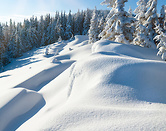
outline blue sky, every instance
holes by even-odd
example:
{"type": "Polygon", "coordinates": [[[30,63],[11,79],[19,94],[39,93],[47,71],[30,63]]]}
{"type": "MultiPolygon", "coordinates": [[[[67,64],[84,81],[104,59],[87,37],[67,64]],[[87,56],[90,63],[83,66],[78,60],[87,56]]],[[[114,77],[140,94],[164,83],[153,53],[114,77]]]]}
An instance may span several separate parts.
{"type": "MultiPolygon", "coordinates": [[[[10,21],[9,20],[10,18],[14,19],[16,21],[21,21],[25,18],[28,18],[33,15],[38,16],[42,15],[40,14],[46,15],[44,14],[50,13],[53,15],[56,10],[60,11],[64,10],[67,12],[71,9],[73,13],[77,11],[79,9],[84,9],[88,8],[93,9],[96,5],[98,9],[108,9],[105,4],[104,6],[100,5],[100,3],[104,0],[0,0],[1,5],[0,10],[0,22],[10,21]]],[[[136,2],[139,0],[128,0],[128,1],[126,4],[125,8],[127,11],[130,5],[133,10],[136,8],[136,2]]],[[[158,10],[160,10],[161,6],[165,0],[158,0],[158,10]]]]}

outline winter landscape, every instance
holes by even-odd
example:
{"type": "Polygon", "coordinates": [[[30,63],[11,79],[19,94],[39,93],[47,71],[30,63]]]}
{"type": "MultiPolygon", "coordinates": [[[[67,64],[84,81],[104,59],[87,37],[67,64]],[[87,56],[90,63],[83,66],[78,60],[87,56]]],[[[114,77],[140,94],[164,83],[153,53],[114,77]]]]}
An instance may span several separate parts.
{"type": "Polygon", "coordinates": [[[54,17],[48,15],[38,18],[34,16],[29,19],[25,19],[24,22],[16,23],[10,20],[9,24],[1,24],[0,27],[0,114],[0,131],[86,131],[111,131],[115,130],[120,131],[166,131],[166,87],[165,83],[166,65],[166,6],[162,5],[160,13],[157,13],[157,0],[138,0],[136,9],[132,12],[131,7],[127,13],[124,8],[128,0],[104,0],[101,4],[109,7],[108,10],[89,9],[85,10],[79,10],[75,13],[56,12],[54,17]]]}

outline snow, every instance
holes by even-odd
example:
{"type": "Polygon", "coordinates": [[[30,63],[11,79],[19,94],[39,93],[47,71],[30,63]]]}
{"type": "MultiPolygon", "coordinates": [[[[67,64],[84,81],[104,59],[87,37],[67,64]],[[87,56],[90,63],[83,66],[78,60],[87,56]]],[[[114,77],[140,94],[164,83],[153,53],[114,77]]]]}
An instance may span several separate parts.
{"type": "Polygon", "coordinates": [[[118,43],[107,40],[101,40],[89,45],[87,36],[75,36],[74,40],[59,42],[53,44],[48,47],[43,47],[36,49],[24,54],[22,57],[15,60],[5,68],[5,72],[0,73],[0,130],[36,131],[41,130],[54,130],[58,131],[65,130],[79,131],[90,130],[161,130],[166,130],[166,91],[165,84],[166,64],[160,57],[156,56],[157,51],[154,49],[144,48],[137,46],[118,43]],[[46,48],[49,48],[49,54],[45,55],[46,48]]]}

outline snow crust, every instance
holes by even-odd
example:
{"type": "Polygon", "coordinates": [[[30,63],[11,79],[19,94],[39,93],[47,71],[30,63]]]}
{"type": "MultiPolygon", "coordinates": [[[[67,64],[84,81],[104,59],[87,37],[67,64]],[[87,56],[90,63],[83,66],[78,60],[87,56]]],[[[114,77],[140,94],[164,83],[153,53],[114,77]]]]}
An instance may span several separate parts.
{"type": "Polygon", "coordinates": [[[67,131],[102,130],[166,130],[166,89],[165,85],[166,63],[162,61],[156,54],[156,50],[118,43],[107,40],[101,40],[89,45],[87,36],[76,36],[74,40],[70,41],[57,42],[49,46],[49,54],[45,56],[45,51],[47,47],[42,47],[38,49],[35,49],[27,53],[22,57],[15,60],[6,67],[6,71],[0,74],[0,130],[36,131],[43,130],[67,131]]]}

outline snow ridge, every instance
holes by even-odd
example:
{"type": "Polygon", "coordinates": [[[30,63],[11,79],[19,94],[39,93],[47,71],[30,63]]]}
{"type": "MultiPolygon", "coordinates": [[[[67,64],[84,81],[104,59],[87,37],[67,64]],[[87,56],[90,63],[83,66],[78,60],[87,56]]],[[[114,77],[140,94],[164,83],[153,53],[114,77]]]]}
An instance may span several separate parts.
{"type": "MultiPolygon", "coordinates": [[[[0,130],[15,130],[26,131],[33,130],[37,131],[42,130],[56,130],[60,131],[69,130],[75,131],[94,130],[127,130],[131,131],[136,130],[166,130],[166,109],[166,90],[165,85],[166,63],[156,56],[156,49],[149,49],[136,46],[118,43],[107,40],[101,40],[89,45],[87,36],[76,36],[73,41],[62,41],[66,46],[60,46],[59,43],[55,43],[49,46],[48,57],[45,54],[46,47],[41,48],[39,52],[34,54],[29,58],[33,58],[36,62],[24,65],[20,67],[4,72],[0,74],[0,130]],[[57,47],[61,49],[57,52],[57,47]]],[[[18,60],[12,65],[17,65],[18,60]]],[[[22,57],[22,60],[27,59],[22,57]]]]}

